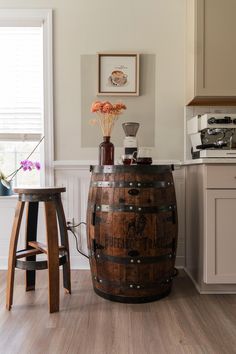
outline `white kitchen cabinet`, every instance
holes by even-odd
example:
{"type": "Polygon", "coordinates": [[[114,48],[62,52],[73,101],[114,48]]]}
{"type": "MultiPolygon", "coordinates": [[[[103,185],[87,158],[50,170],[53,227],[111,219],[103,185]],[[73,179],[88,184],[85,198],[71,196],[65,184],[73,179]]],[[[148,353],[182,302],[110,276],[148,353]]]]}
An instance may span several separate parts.
{"type": "Polygon", "coordinates": [[[198,164],[186,166],[186,269],[200,293],[236,293],[236,255],[235,257],[236,246],[236,164],[198,164]]]}
{"type": "Polygon", "coordinates": [[[209,284],[213,283],[231,283],[236,284],[236,258],[235,254],[236,250],[236,230],[235,226],[236,220],[236,189],[229,190],[221,189],[218,190],[212,189],[206,191],[206,225],[204,245],[205,250],[204,261],[205,264],[204,269],[204,281],[209,284]]]}
{"type": "Polygon", "coordinates": [[[209,105],[236,105],[236,44],[235,40],[236,36],[236,23],[235,19],[236,11],[236,0],[187,0],[187,23],[186,50],[187,56],[186,60],[187,70],[186,76],[187,80],[186,85],[186,105],[200,104],[209,105]]]}

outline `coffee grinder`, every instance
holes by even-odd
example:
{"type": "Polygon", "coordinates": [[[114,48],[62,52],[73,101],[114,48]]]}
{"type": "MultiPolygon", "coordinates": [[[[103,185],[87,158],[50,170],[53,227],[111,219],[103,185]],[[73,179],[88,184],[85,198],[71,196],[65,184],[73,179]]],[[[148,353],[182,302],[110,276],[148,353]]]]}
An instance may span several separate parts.
{"type": "Polygon", "coordinates": [[[136,151],[137,153],[138,144],[136,136],[137,132],[139,128],[139,123],[133,122],[125,122],[127,123],[123,123],[122,126],[126,136],[125,137],[123,143],[124,147],[124,151],[125,155],[131,155],[136,151]]]}

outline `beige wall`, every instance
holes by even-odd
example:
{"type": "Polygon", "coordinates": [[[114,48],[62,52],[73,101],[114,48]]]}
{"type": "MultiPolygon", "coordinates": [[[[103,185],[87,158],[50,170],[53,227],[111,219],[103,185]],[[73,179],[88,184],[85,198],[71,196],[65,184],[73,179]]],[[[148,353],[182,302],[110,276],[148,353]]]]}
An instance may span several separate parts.
{"type": "MultiPolygon", "coordinates": [[[[185,9],[185,0],[149,0],[145,1],[121,0],[117,2],[110,0],[0,0],[0,8],[54,8],[54,103],[55,123],[55,159],[60,160],[73,160],[96,159],[97,155],[97,148],[81,148],[81,119],[86,121],[87,117],[81,117],[81,71],[81,55],[93,55],[97,52],[106,51],[136,51],[146,54],[154,54],[156,59],[155,81],[156,85],[155,94],[155,147],[153,153],[153,158],[164,159],[183,159],[183,118],[184,96],[184,75],[185,9]]],[[[128,109],[125,116],[129,120],[128,109]]],[[[144,134],[149,134],[146,128],[144,134]]],[[[145,110],[143,114],[145,120],[145,110]]],[[[150,131],[150,135],[154,132],[150,131]]]]}
{"type": "MultiPolygon", "coordinates": [[[[113,102],[118,102],[120,99],[128,108],[119,118],[118,124],[115,124],[112,134],[112,142],[116,147],[116,151],[118,146],[122,147],[125,134],[121,124],[128,121],[140,123],[140,125],[137,136],[139,146],[154,147],[155,145],[155,111],[156,99],[155,70],[156,56],[151,54],[140,54],[140,95],[138,96],[99,96],[99,100],[107,100],[113,102]]],[[[88,124],[88,119],[93,119],[97,116],[90,112],[91,103],[94,99],[97,92],[97,69],[98,65],[96,55],[81,55],[81,84],[83,88],[81,95],[81,105],[82,117],[86,117],[87,119],[82,119],[81,126],[82,137],[81,144],[82,147],[97,147],[101,142],[101,136],[99,127],[96,125],[91,127],[91,124],[88,124]]]]}

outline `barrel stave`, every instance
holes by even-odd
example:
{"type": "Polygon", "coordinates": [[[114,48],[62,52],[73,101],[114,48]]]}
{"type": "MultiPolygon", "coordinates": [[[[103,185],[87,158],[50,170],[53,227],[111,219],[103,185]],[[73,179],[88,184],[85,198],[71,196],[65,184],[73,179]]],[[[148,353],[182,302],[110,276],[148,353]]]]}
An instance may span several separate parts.
{"type": "Polygon", "coordinates": [[[159,189],[151,188],[147,189],[129,188],[98,188],[94,187],[94,191],[91,194],[89,200],[96,200],[96,205],[111,205],[115,206],[130,205],[134,205],[142,207],[161,206],[173,205],[176,203],[175,198],[174,191],[174,187],[170,187],[165,189],[159,189]],[[130,195],[134,191],[138,195],[130,195]]]}
{"type": "Polygon", "coordinates": [[[168,269],[171,265],[166,264],[166,268],[160,265],[151,267],[146,265],[141,265],[138,267],[127,266],[125,267],[120,265],[110,264],[110,266],[105,267],[101,264],[97,264],[97,270],[99,274],[98,278],[94,279],[94,287],[98,288],[101,291],[117,296],[119,295],[125,297],[135,298],[140,297],[153,296],[158,295],[167,290],[171,287],[171,283],[166,281],[170,279],[172,274],[168,269]],[[152,273],[151,268],[155,268],[152,273]],[[154,275],[158,274],[158,276],[154,275]]]}
{"type": "Polygon", "coordinates": [[[88,247],[90,251],[90,262],[94,289],[102,296],[124,302],[143,302],[164,296],[171,290],[171,279],[173,275],[177,240],[177,218],[175,192],[171,170],[163,168],[159,174],[158,169],[149,167],[142,170],[142,174],[129,168],[127,173],[125,168],[119,173],[119,167],[115,173],[92,173],[89,195],[87,216],[88,226],[88,247]]]}
{"type": "Polygon", "coordinates": [[[97,224],[95,225],[96,233],[96,239],[108,255],[114,252],[118,255],[127,255],[129,251],[133,249],[137,250],[142,254],[148,256],[163,254],[168,246],[172,247],[172,243],[175,238],[175,233],[174,233],[176,226],[172,220],[172,213],[168,212],[157,214],[149,214],[123,213],[116,212],[112,213],[97,213],[97,224]]]}

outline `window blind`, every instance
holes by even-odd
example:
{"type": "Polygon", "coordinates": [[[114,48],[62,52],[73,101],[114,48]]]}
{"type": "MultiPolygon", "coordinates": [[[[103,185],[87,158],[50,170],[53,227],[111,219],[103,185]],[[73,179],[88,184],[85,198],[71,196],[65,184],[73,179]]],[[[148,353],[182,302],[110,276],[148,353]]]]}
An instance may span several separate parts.
{"type": "Polygon", "coordinates": [[[21,140],[23,136],[25,140],[30,140],[30,136],[41,135],[43,128],[43,72],[43,44],[42,27],[0,27],[0,121],[0,132],[1,140],[5,135],[16,140],[21,140]]]}

